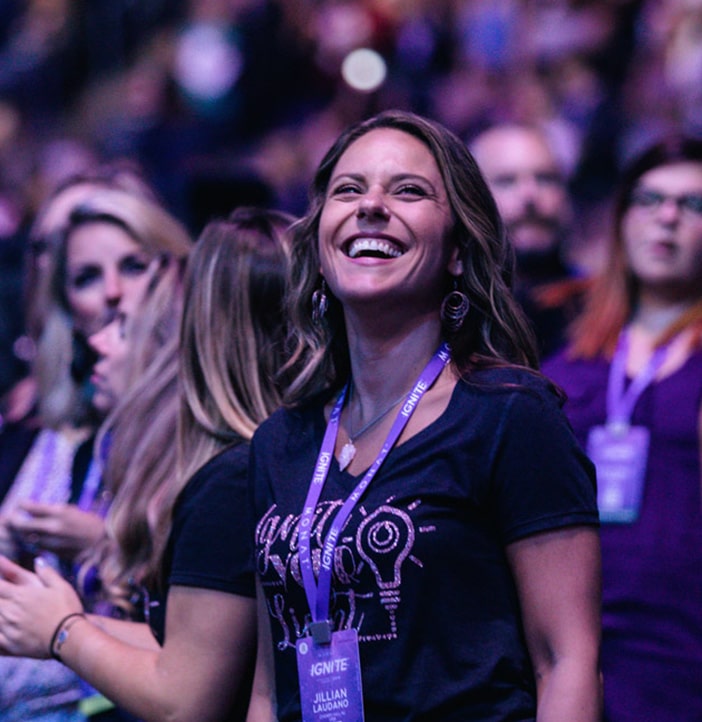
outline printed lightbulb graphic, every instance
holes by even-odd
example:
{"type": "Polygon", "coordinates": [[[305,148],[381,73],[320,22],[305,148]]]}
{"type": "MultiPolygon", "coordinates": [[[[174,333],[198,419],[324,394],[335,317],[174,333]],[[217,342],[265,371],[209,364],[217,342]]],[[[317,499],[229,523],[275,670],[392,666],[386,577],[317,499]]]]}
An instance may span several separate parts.
{"type": "Polygon", "coordinates": [[[358,528],[356,536],[356,544],[361,557],[367,562],[374,574],[380,590],[381,602],[387,607],[395,608],[400,603],[401,569],[403,563],[408,556],[414,544],[415,532],[410,518],[404,511],[384,505],[365,518],[358,528]]]}

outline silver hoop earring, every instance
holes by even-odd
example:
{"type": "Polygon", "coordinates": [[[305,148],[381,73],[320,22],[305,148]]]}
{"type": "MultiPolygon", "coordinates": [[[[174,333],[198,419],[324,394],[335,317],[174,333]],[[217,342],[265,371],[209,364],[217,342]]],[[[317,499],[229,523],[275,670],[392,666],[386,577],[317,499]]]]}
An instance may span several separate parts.
{"type": "MultiPolygon", "coordinates": [[[[468,297],[454,286],[454,290],[447,294],[442,302],[440,312],[441,320],[447,331],[454,333],[460,329],[464,322],[470,308],[470,303],[468,297]]],[[[454,284],[456,287],[456,280],[454,284]]]]}
{"type": "Polygon", "coordinates": [[[312,297],[312,320],[315,325],[321,325],[323,319],[328,309],[328,298],[326,294],[326,283],[324,279],[322,279],[321,287],[313,292],[312,297]]]}

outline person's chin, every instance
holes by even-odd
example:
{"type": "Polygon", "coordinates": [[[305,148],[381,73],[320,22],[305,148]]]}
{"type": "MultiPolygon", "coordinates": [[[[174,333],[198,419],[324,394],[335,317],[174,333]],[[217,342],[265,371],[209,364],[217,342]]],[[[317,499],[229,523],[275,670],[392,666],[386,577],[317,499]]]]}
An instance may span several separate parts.
{"type": "Polygon", "coordinates": [[[512,242],[518,253],[547,253],[552,251],[558,247],[558,240],[553,234],[535,233],[517,233],[512,236],[512,242]]]}
{"type": "Polygon", "coordinates": [[[517,252],[534,253],[546,253],[556,249],[559,245],[562,234],[555,224],[540,220],[525,220],[508,225],[508,234],[517,252]]]}
{"type": "Polygon", "coordinates": [[[99,415],[104,416],[108,414],[112,409],[114,405],[114,400],[107,394],[97,391],[96,391],[91,399],[92,407],[99,415]]]}

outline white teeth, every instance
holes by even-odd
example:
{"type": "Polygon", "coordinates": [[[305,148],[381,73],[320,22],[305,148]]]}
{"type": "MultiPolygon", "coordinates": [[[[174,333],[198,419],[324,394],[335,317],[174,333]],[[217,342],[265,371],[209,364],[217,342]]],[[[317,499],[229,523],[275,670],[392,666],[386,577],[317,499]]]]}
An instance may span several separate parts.
{"type": "Polygon", "coordinates": [[[348,253],[351,258],[355,258],[363,252],[375,252],[390,257],[396,258],[401,256],[403,253],[388,242],[381,239],[367,238],[355,239],[350,245],[348,253]]]}

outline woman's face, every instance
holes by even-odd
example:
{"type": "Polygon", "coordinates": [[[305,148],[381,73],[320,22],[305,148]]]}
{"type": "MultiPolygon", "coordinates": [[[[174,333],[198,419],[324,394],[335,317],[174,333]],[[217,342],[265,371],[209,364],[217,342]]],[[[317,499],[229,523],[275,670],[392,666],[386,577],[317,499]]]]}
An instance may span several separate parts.
{"type": "Polygon", "coordinates": [[[99,331],[90,336],[88,342],[99,358],[93,366],[93,371],[90,379],[94,389],[91,401],[94,408],[103,414],[109,413],[126,392],[128,384],[128,363],[130,346],[126,328],[127,323],[125,314],[120,312],[114,319],[99,331]]]}
{"type": "Polygon", "coordinates": [[[97,221],[78,226],[69,236],[67,244],[65,292],[75,328],[86,335],[94,333],[110,320],[117,310],[130,314],[137,308],[156,269],[156,263],[132,237],[120,227],[108,222],[97,221]]]}
{"type": "Polygon", "coordinates": [[[622,232],[625,251],[630,268],[642,289],[660,289],[678,296],[682,293],[699,296],[702,291],[702,198],[702,162],[681,162],[655,168],[642,175],[631,196],[630,204],[622,220],[622,232]]]}
{"type": "Polygon", "coordinates": [[[340,157],[331,176],[320,220],[319,241],[321,271],[333,293],[346,306],[372,302],[376,312],[394,302],[407,314],[436,313],[445,289],[447,273],[458,274],[461,268],[457,250],[448,240],[452,224],[452,214],[442,176],[431,152],[425,144],[413,136],[395,129],[382,128],[370,131],[352,143],[340,157]]]}

